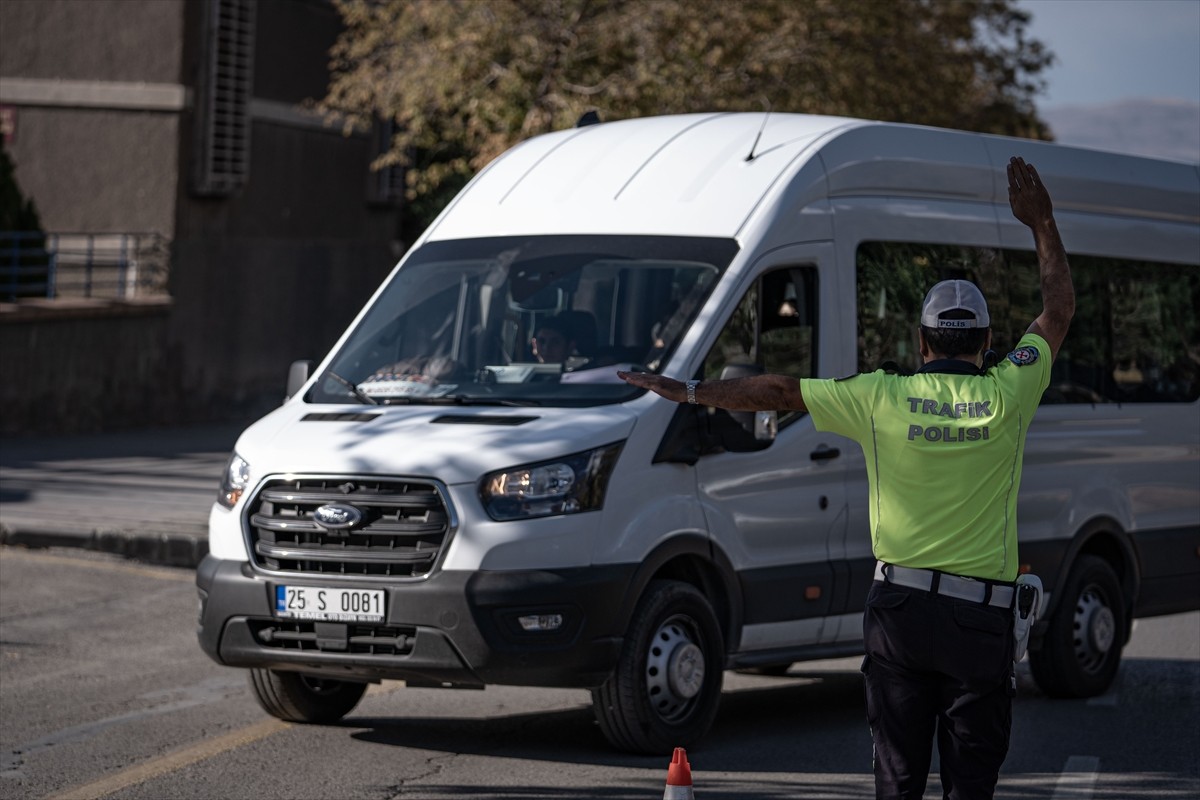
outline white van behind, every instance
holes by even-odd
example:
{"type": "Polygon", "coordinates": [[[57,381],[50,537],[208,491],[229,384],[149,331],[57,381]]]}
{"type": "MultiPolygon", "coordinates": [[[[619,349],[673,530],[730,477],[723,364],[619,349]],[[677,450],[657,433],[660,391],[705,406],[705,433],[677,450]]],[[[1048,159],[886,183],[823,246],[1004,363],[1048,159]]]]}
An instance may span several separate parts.
{"type": "Polygon", "coordinates": [[[210,553],[198,570],[201,646],[218,663],[249,669],[256,696],[268,713],[291,721],[326,722],[350,712],[370,680],[401,679],[414,686],[472,687],[499,684],[590,688],[599,725],[613,746],[658,754],[700,738],[716,715],[724,669],[783,672],[795,661],[861,653],[861,613],[873,571],[862,451],[851,441],[815,431],[805,414],[738,414],[670,403],[616,380],[616,368],[659,371],[680,379],[768,372],[833,378],[893,363],[916,367],[915,331],[920,299],[938,278],[969,277],[989,296],[996,350],[1011,348],[1040,309],[1033,241],[1008,210],[1004,164],[1014,154],[1035,164],[1050,190],[1077,286],[1077,314],[1028,439],[1019,509],[1020,563],[1043,578],[1049,594],[1029,656],[1035,679],[1052,696],[1090,696],[1110,686],[1135,617],[1200,608],[1200,171],[1196,166],[963,132],[827,117],[778,114],[701,114],[604,123],[536,137],[512,149],[479,174],[429,227],[319,366],[294,365],[288,400],[241,435],[210,517],[210,553]],[[552,364],[538,361],[537,337],[569,343],[571,355],[552,364]]]}

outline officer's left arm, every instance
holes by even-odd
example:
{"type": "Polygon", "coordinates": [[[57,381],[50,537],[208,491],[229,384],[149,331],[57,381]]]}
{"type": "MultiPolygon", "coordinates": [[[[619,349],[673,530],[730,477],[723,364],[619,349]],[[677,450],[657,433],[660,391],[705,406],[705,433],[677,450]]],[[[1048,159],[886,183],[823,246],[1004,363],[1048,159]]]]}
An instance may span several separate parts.
{"type": "Polygon", "coordinates": [[[1036,169],[1019,157],[1013,157],[1008,166],[1009,198],[1013,214],[1021,222],[1029,227],[1034,237],[1038,260],[1043,306],[1042,311],[1029,327],[1027,332],[1037,334],[1049,344],[1051,361],[1056,357],[1067,333],[1074,311],[1075,298],[1068,259],[1054,218],[1051,198],[1036,169]]]}
{"type": "MultiPolygon", "coordinates": [[[[766,374],[723,380],[702,381],[697,385],[695,395],[697,404],[735,411],[761,411],[778,410],[807,411],[798,380],[784,375],[766,374]]],[[[632,385],[652,391],[669,400],[680,403],[687,402],[686,382],[651,373],[617,371],[618,377],[632,385]]]]}

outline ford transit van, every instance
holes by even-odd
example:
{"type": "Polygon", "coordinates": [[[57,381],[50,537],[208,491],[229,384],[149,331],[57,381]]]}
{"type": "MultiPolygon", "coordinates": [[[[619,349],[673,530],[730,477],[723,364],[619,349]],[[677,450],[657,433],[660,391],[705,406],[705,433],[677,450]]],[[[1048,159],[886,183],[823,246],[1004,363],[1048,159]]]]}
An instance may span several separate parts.
{"type": "MultiPolygon", "coordinates": [[[[1015,154],[1035,164],[1050,190],[1077,286],[1077,314],[1028,437],[1019,509],[1020,568],[1040,575],[1048,592],[1029,655],[1034,679],[1052,696],[1090,696],[1112,684],[1134,617],[1200,608],[1200,174],[1196,166],[978,134],[822,116],[728,113],[633,119],[550,133],[521,143],[478,174],[422,235],[323,361],[293,365],[286,402],[241,434],[210,518],[210,553],[198,570],[201,646],[218,663],[245,669],[265,711],[285,720],[328,723],[351,711],[370,681],[403,680],[410,686],[481,688],[490,684],[588,688],[602,733],[619,749],[662,754],[701,737],[715,719],[725,669],[784,672],[792,662],[861,653],[861,613],[873,573],[863,453],[849,440],[815,430],[804,413],[743,414],[672,403],[618,381],[617,368],[707,379],[758,373],[837,377],[894,364],[916,368],[920,300],[932,282],[955,276],[976,281],[989,299],[996,351],[1011,349],[1041,308],[1033,238],[1008,210],[1005,164],[1015,154]]],[[[941,503],[941,487],[930,485],[927,503],[941,503]]]]}

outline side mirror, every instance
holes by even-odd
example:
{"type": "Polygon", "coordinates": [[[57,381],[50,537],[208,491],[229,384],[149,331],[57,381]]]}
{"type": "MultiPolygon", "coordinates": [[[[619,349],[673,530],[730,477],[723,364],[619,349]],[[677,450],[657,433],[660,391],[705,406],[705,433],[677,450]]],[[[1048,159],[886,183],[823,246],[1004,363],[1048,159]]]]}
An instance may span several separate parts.
{"type": "Polygon", "coordinates": [[[755,413],[754,428],[754,436],[756,440],[763,441],[773,441],[776,437],[778,430],[778,412],[773,410],[771,411],[759,411],[755,413]]]}
{"type": "MultiPolygon", "coordinates": [[[[744,412],[740,411],[717,411],[715,417],[715,430],[724,449],[730,452],[752,452],[766,448],[775,440],[778,426],[778,417],[775,411],[744,412]],[[731,421],[737,425],[723,424],[719,421],[722,416],[731,421]]],[[[725,365],[720,374],[721,379],[737,378],[764,374],[762,365],[736,363],[725,365]]]]}
{"type": "Polygon", "coordinates": [[[288,373],[284,403],[301,390],[310,377],[314,362],[311,360],[296,360],[290,365],[288,373]]]}
{"type": "MultiPolygon", "coordinates": [[[[768,412],[728,411],[728,415],[748,434],[752,434],[757,440],[765,437],[759,435],[760,429],[765,422],[759,419],[759,414],[768,412]]],[[[719,377],[723,380],[761,375],[765,371],[760,365],[748,363],[734,363],[725,365],[722,369],[719,377]]]]}

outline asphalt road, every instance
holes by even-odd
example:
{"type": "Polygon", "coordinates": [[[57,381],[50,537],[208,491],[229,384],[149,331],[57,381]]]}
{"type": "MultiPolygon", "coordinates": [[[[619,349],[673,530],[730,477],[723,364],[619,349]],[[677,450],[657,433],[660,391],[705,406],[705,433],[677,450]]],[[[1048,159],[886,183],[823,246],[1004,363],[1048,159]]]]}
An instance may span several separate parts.
{"type": "Polygon", "coordinates": [[[237,425],[203,425],[161,430],[140,430],[101,434],[0,439],[0,542],[33,546],[72,546],[136,557],[142,561],[194,567],[207,551],[207,522],[221,473],[241,427],[237,425]]]}
{"type": "MultiPolygon", "coordinates": [[[[194,644],[196,602],[190,569],[147,566],[84,550],[0,549],[0,796],[7,798],[247,798],[506,798],[661,798],[669,758],[631,756],[610,750],[593,721],[587,692],[493,687],[481,692],[411,688],[393,682],[373,687],[355,711],[337,726],[288,725],[269,718],[255,705],[242,672],[211,663],[194,644]]],[[[1197,798],[1200,787],[1200,612],[1139,621],[1114,690],[1091,700],[1046,700],[1025,677],[1016,705],[1013,744],[996,797],[1009,800],[1197,798]]],[[[722,709],[712,734],[688,751],[698,800],[796,797],[840,800],[871,797],[870,748],[856,658],[796,665],[785,679],[727,674],[722,709]]],[[[927,796],[941,796],[935,774],[927,796]]]]}

